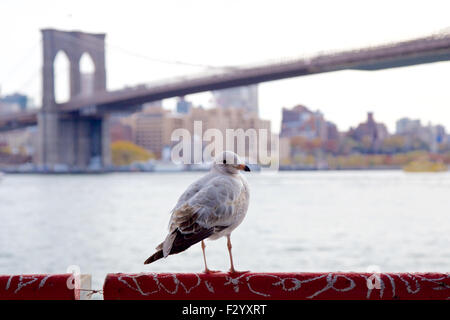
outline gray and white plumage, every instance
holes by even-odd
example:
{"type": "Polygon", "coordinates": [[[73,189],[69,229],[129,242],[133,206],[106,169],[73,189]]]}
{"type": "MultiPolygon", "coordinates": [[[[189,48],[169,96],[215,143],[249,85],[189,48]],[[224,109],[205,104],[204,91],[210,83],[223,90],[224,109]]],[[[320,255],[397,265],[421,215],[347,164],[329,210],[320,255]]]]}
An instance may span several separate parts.
{"type": "Polygon", "coordinates": [[[249,203],[249,187],[245,178],[239,171],[250,171],[234,152],[226,151],[217,156],[211,168],[210,172],[189,186],[185,192],[181,195],[171,214],[169,225],[169,233],[164,241],[156,247],[157,252],[146,260],[145,264],[151,263],[163,257],[181,252],[193,245],[205,239],[215,240],[223,236],[229,236],[234,229],[242,222],[246,215],[249,203]]]}

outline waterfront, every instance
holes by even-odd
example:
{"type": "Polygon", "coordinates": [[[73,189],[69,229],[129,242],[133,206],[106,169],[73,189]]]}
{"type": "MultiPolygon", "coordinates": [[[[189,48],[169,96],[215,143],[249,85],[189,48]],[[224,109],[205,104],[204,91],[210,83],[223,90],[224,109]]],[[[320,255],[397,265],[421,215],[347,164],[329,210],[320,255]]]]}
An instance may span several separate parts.
{"type": "MultiPolygon", "coordinates": [[[[399,171],[321,171],[315,172],[272,172],[252,173],[247,175],[251,188],[251,202],[247,218],[232,236],[237,269],[259,271],[366,271],[369,266],[376,265],[383,271],[427,271],[448,272],[450,268],[450,254],[449,243],[450,173],[409,174],[399,171]]],[[[203,173],[118,173],[101,175],[5,175],[0,182],[0,274],[36,273],[64,273],[69,265],[78,265],[83,273],[92,273],[93,287],[99,289],[107,272],[175,271],[197,272],[203,269],[200,245],[194,246],[185,252],[147,266],[142,263],[165,236],[170,210],[186,187],[203,173]]],[[[210,268],[225,270],[229,268],[225,239],[207,242],[207,257],[210,268]]]]}

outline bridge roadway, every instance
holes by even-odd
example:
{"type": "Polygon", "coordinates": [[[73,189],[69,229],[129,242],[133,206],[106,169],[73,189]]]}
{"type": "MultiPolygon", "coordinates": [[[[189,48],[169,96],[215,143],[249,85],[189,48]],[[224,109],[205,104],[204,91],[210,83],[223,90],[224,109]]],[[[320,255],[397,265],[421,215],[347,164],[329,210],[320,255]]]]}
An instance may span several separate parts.
{"type": "Polygon", "coordinates": [[[231,68],[215,73],[177,78],[155,84],[151,86],[141,85],[131,89],[113,91],[98,93],[90,97],[76,97],[70,101],[59,106],[62,111],[73,111],[88,106],[124,107],[184,95],[207,91],[247,85],[287,78],[348,69],[359,70],[377,70],[450,60],[450,34],[442,34],[401,42],[360,49],[320,54],[309,58],[300,58],[251,66],[231,68]]]}
{"type": "Polygon", "coordinates": [[[38,109],[30,111],[17,113],[0,115],[0,131],[7,131],[21,128],[31,126],[37,125],[37,121],[38,109]]]}

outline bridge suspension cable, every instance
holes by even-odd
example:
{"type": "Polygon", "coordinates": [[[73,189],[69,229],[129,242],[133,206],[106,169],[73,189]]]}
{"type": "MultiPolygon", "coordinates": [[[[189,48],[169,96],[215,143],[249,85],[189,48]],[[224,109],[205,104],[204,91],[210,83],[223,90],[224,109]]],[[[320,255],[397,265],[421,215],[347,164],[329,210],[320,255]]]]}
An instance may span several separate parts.
{"type": "Polygon", "coordinates": [[[156,58],[155,58],[134,52],[131,51],[115,45],[108,44],[110,48],[114,48],[117,50],[121,51],[126,54],[139,58],[155,62],[174,65],[180,65],[192,67],[199,67],[209,69],[227,69],[232,68],[234,67],[228,66],[216,66],[203,64],[193,63],[176,60],[167,60],[156,58]]]}
{"type": "Polygon", "coordinates": [[[38,68],[40,69],[34,71],[32,75],[24,82],[23,82],[21,86],[18,87],[18,92],[23,91],[29,88],[30,84],[34,81],[40,76],[41,72],[41,68],[38,68]]]}
{"type": "Polygon", "coordinates": [[[26,50],[24,55],[19,58],[16,63],[13,64],[13,65],[9,71],[4,74],[5,78],[4,79],[9,81],[15,77],[22,68],[23,68],[27,61],[29,61],[31,56],[36,53],[36,49],[41,45],[42,41],[42,39],[40,39],[34,43],[30,48],[26,50]]]}
{"type": "MultiPolygon", "coordinates": [[[[113,50],[120,51],[130,56],[154,62],[175,65],[180,65],[192,67],[199,67],[201,68],[219,70],[236,68],[231,66],[216,66],[204,64],[194,63],[177,60],[170,60],[152,57],[126,49],[120,46],[118,46],[107,41],[105,41],[105,46],[113,50]]],[[[70,41],[78,42],[89,43],[93,46],[91,48],[95,50],[102,50],[98,47],[99,43],[94,39],[84,38],[85,39],[80,39],[70,34],[63,34],[61,35],[70,41]]]]}

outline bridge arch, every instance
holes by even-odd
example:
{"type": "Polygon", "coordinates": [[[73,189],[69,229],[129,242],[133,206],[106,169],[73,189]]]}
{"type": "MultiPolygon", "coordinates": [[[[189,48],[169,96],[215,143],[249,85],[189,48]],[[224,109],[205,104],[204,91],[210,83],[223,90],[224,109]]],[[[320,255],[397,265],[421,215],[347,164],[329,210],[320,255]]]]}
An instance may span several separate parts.
{"type": "Polygon", "coordinates": [[[73,31],[69,32],[52,29],[41,29],[43,40],[43,82],[42,107],[38,115],[39,135],[38,141],[39,145],[37,159],[39,164],[52,170],[61,164],[73,168],[85,168],[91,165],[109,165],[109,153],[108,126],[106,117],[88,117],[76,112],[70,115],[62,115],[60,111],[59,89],[55,96],[56,79],[58,87],[66,84],[69,88],[66,95],[70,101],[76,100],[82,92],[82,75],[80,63],[84,63],[83,55],[87,53],[87,58],[95,66],[92,81],[92,92],[106,91],[105,46],[105,34],[96,34],[73,31]],[[55,71],[55,59],[57,65],[61,55],[66,57],[65,69],[62,73],[67,75],[62,81],[58,81],[55,71]]]}
{"type": "Polygon", "coordinates": [[[69,71],[69,84],[70,88],[69,99],[73,98],[77,96],[81,93],[82,85],[82,73],[80,70],[80,65],[86,54],[95,67],[93,72],[92,87],[92,92],[106,91],[105,43],[105,34],[96,34],[73,31],[69,32],[52,29],[41,29],[43,37],[43,99],[42,104],[43,110],[51,111],[56,109],[59,101],[55,98],[55,77],[54,62],[60,52],[64,52],[70,62],[69,71]]]}

